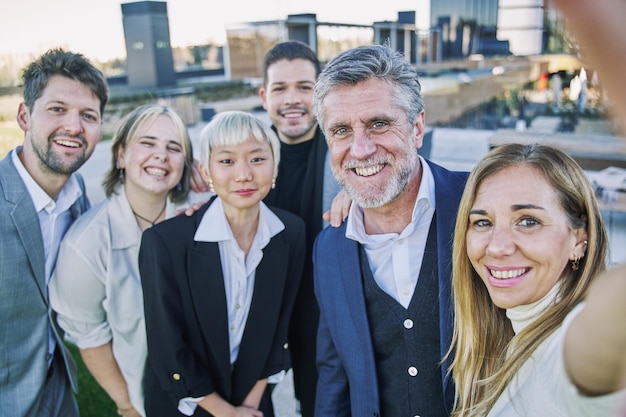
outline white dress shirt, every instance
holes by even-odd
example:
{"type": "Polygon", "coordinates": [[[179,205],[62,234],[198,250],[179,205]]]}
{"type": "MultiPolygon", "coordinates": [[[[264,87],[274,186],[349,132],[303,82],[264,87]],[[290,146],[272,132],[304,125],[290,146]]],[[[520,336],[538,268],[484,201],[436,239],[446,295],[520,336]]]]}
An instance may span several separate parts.
{"type": "Polygon", "coordinates": [[[346,227],[346,237],[362,244],[365,250],[372,273],[376,282],[379,287],[404,307],[408,308],[414,292],[420,272],[429,231],[435,208],[435,187],[434,178],[428,164],[419,156],[422,172],[422,177],[415,205],[412,214],[412,220],[401,233],[369,234],[365,232],[363,216],[363,209],[356,204],[351,205],[346,227]]]}

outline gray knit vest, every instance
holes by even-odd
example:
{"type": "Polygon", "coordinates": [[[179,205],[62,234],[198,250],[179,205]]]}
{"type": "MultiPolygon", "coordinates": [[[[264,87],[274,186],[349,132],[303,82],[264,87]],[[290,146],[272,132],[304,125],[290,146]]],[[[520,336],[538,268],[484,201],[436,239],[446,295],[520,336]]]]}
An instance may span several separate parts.
{"type": "Polygon", "coordinates": [[[436,220],[432,219],[421,269],[417,284],[408,309],[406,309],[377,285],[371,272],[364,247],[360,246],[360,257],[367,311],[375,356],[380,398],[381,417],[447,417],[442,389],[442,377],[440,364],[440,346],[437,247],[436,220]]]}

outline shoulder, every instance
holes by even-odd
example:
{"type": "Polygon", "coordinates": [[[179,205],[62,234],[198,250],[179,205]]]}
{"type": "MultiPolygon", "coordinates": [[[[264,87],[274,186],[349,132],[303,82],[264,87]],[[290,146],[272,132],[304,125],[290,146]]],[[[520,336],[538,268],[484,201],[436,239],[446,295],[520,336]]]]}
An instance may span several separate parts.
{"type": "Polygon", "coordinates": [[[469,171],[451,171],[427,159],[425,159],[429,166],[434,177],[435,177],[435,181],[445,180],[454,182],[465,183],[469,174],[469,171]]]}
{"type": "Polygon", "coordinates": [[[316,129],[315,136],[314,135],[315,140],[316,140],[322,143],[322,147],[325,149],[328,149],[327,142],[324,134],[319,126],[319,124],[316,129]]]}
{"type": "Polygon", "coordinates": [[[152,227],[145,230],[143,233],[144,238],[152,236],[160,236],[166,240],[173,236],[179,237],[188,235],[192,239],[199,224],[213,200],[213,199],[203,205],[191,215],[183,213],[159,223],[152,227]]]}
{"type": "Polygon", "coordinates": [[[64,237],[63,242],[72,242],[77,245],[82,241],[86,243],[101,239],[103,233],[109,234],[109,200],[106,199],[101,201],[87,210],[74,221],[64,237]]]}
{"type": "Polygon", "coordinates": [[[300,227],[300,226],[304,227],[304,222],[302,218],[292,213],[280,208],[268,205],[266,206],[284,223],[286,228],[290,227],[300,227]]]}
{"type": "Polygon", "coordinates": [[[109,208],[110,204],[110,197],[99,202],[85,211],[83,214],[74,221],[70,230],[76,228],[81,227],[85,228],[100,222],[108,217],[109,208]]]}
{"type": "Polygon", "coordinates": [[[7,156],[0,160],[0,188],[6,191],[22,189],[24,191],[26,190],[25,186],[22,181],[20,176],[12,161],[10,152],[7,156]]]}
{"type": "Polygon", "coordinates": [[[345,220],[339,227],[325,226],[318,234],[316,238],[316,245],[320,245],[321,242],[323,247],[330,249],[328,245],[337,243],[339,241],[344,239],[349,240],[345,235],[346,233],[346,229],[347,221],[345,220]]]}
{"type": "Polygon", "coordinates": [[[461,171],[451,171],[430,161],[426,160],[433,176],[435,188],[435,195],[436,199],[444,204],[448,204],[457,205],[463,193],[469,172],[461,171]]]}

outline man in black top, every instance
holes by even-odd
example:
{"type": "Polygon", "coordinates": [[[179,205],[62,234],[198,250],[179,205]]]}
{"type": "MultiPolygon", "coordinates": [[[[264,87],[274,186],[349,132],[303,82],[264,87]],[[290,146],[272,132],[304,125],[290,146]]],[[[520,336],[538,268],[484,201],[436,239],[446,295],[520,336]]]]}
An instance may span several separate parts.
{"type": "Polygon", "coordinates": [[[300,403],[300,411],[303,417],[313,417],[317,379],[316,360],[316,341],[319,313],[313,290],[313,268],[311,257],[314,239],[324,226],[322,214],[329,209],[333,199],[341,189],[332,175],[327,157],[328,149],[325,139],[312,112],[311,105],[314,85],[320,72],[320,64],[316,55],[308,46],[300,42],[288,41],[276,45],[266,53],[264,61],[264,81],[260,93],[263,105],[281,142],[281,157],[276,186],[264,200],[266,204],[285,209],[303,218],[306,224],[307,248],[301,285],[292,315],[289,339],[294,377],[295,394],[300,403]]]}

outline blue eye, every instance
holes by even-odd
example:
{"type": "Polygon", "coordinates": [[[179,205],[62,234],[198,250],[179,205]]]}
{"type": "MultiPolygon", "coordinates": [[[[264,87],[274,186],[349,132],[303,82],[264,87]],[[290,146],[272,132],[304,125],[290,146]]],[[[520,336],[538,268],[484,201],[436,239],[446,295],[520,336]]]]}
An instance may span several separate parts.
{"type": "Polygon", "coordinates": [[[478,219],[480,220],[476,220],[471,223],[474,226],[480,228],[488,227],[492,225],[492,224],[489,220],[485,219],[478,219]]]}
{"type": "Polygon", "coordinates": [[[526,227],[530,227],[535,226],[540,224],[540,222],[536,219],[531,217],[527,217],[522,219],[521,219],[519,223],[522,226],[526,227]]]}

